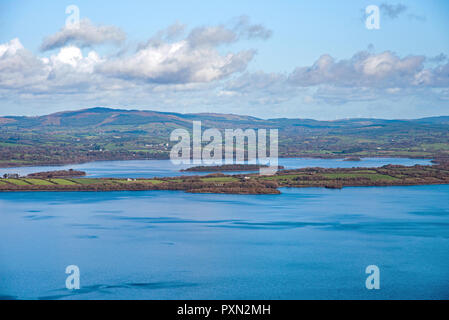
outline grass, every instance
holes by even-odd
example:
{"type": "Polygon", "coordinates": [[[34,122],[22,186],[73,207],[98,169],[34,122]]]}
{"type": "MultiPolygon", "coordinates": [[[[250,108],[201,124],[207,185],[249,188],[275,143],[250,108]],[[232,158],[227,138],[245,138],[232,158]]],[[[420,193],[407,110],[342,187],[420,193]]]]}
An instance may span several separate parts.
{"type": "Polygon", "coordinates": [[[26,181],[18,179],[7,179],[7,181],[13,184],[20,186],[26,186],[30,184],[26,182],[26,181]]]}
{"type": "Polygon", "coordinates": [[[421,148],[423,148],[427,150],[429,150],[429,149],[434,151],[443,150],[448,150],[449,148],[449,144],[445,143],[427,143],[429,144],[424,143],[426,144],[421,144],[421,148]]]}
{"type": "Polygon", "coordinates": [[[27,145],[17,143],[1,142],[0,141],[0,146],[8,147],[9,146],[20,147],[25,146],[27,145]]]}
{"type": "Polygon", "coordinates": [[[157,180],[145,180],[146,182],[150,182],[154,184],[159,184],[164,182],[165,181],[157,180]]]}
{"type": "Polygon", "coordinates": [[[276,175],[264,177],[261,179],[266,180],[290,180],[294,179],[298,177],[304,176],[306,175],[300,174],[294,174],[288,175],[290,174],[287,174],[283,175],[276,175]]]}
{"type": "Polygon", "coordinates": [[[23,164],[27,163],[31,163],[32,162],[21,160],[13,159],[11,160],[0,160],[0,163],[6,163],[4,164],[12,163],[23,164]]]}
{"type": "Polygon", "coordinates": [[[78,184],[74,182],[66,179],[51,179],[49,180],[59,185],[76,185],[78,184]]]}
{"type": "Polygon", "coordinates": [[[26,181],[34,185],[52,185],[54,184],[50,182],[50,181],[42,179],[23,179],[26,181]]]}
{"type": "Polygon", "coordinates": [[[343,178],[368,178],[372,180],[397,180],[397,178],[392,177],[392,176],[380,174],[363,174],[343,173],[333,173],[329,174],[322,174],[324,177],[332,179],[343,178]]]}
{"type": "Polygon", "coordinates": [[[169,182],[173,182],[180,183],[184,181],[181,179],[171,179],[167,181],[169,182]]]}
{"type": "Polygon", "coordinates": [[[78,178],[74,179],[71,179],[73,182],[84,185],[91,184],[103,183],[109,181],[107,180],[101,180],[86,178],[78,178]]]}
{"type": "Polygon", "coordinates": [[[206,182],[235,182],[240,180],[238,178],[230,177],[211,177],[209,178],[202,178],[201,181],[206,182]]]}
{"type": "Polygon", "coordinates": [[[125,180],[112,180],[110,181],[121,183],[127,184],[138,183],[146,183],[159,184],[164,182],[164,181],[152,179],[146,179],[144,180],[129,181],[125,180]]]}

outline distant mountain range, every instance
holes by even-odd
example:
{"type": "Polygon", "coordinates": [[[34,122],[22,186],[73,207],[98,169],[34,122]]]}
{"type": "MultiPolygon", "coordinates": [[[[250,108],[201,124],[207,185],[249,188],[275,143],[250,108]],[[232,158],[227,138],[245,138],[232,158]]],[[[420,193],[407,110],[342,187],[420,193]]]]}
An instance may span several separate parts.
{"type": "Polygon", "coordinates": [[[95,128],[115,126],[125,126],[142,125],[156,123],[176,125],[190,128],[192,121],[202,121],[207,127],[216,127],[220,128],[227,127],[231,128],[236,127],[256,127],[260,126],[277,128],[294,127],[319,128],[340,128],[399,125],[403,124],[408,125],[430,124],[445,125],[449,125],[449,116],[432,117],[410,120],[391,120],[364,118],[346,119],[330,121],[321,121],[309,119],[295,119],[283,118],[269,119],[265,120],[249,116],[230,114],[208,113],[201,113],[183,114],[179,113],[133,110],[125,110],[105,108],[100,107],[73,111],[60,112],[42,116],[31,117],[23,116],[6,116],[0,117],[0,124],[3,126],[8,126],[34,129],[48,127],[90,127],[95,128]]]}
{"type": "Polygon", "coordinates": [[[332,158],[355,157],[394,157],[449,158],[449,116],[434,117],[411,120],[358,119],[345,119],[333,121],[321,121],[309,119],[260,119],[255,117],[229,114],[208,113],[186,114],[163,112],[98,108],[92,108],[75,111],[60,112],[48,115],[32,117],[20,116],[8,116],[0,117],[0,166],[19,166],[26,165],[75,163],[99,160],[152,159],[167,159],[172,146],[175,142],[169,141],[170,133],[177,128],[192,130],[192,121],[201,121],[203,128],[234,129],[269,129],[279,129],[279,155],[283,157],[309,157],[332,158]]]}

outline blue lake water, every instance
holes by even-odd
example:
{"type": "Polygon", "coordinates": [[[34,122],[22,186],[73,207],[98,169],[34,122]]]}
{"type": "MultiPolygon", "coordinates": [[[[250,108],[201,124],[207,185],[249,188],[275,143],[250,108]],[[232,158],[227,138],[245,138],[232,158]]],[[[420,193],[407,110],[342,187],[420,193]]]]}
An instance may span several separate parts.
{"type": "MultiPolygon", "coordinates": [[[[430,186],[380,187],[355,187],[332,190],[322,188],[282,189],[282,195],[236,195],[190,194],[172,191],[116,192],[72,192],[0,193],[0,298],[11,299],[449,299],[449,185],[430,186]],[[78,265],[81,273],[81,290],[69,291],[65,287],[67,265],[78,265]],[[380,267],[380,290],[367,290],[365,269],[369,264],[380,267]]],[[[88,164],[98,176],[103,169],[100,163],[88,164]]],[[[140,168],[139,175],[151,171],[140,168]]]]}
{"type": "MultiPolygon", "coordinates": [[[[181,172],[179,170],[194,166],[192,165],[173,165],[170,160],[132,160],[130,161],[109,161],[93,162],[81,164],[60,166],[24,167],[12,168],[0,168],[0,175],[7,173],[18,173],[22,175],[43,171],[62,170],[72,169],[86,171],[89,177],[119,177],[142,178],[168,176],[191,175],[207,174],[209,173],[187,172],[181,172]]],[[[301,158],[279,158],[279,165],[285,166],[286,169],[291,169],[309,167],[339,167],[343,168],[360,167],[378,167],[389,164],[408,165],[422,164],[423,165],[431,164],[430,160],[426,159],[383,158],[364,158],[363,161],[345,161],[341,159],[323,159],[301,158]]]]}

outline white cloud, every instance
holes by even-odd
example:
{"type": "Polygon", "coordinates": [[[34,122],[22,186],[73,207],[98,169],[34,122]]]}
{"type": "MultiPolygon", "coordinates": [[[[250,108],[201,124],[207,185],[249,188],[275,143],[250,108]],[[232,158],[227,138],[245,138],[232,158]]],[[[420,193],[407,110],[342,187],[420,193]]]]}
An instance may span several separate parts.
{"type": "Polygon", "coordinates": [[[325,53],[311,65],[297,67],[290,73],[249,72],[247,67],[255,55],[255,50],[227,51],[225,45],[248,39],[265,39],[271,36],[271,31],[260,25],[251,25],[246,17],[241,17],[231,24],[194,28],[188,33],[185,26],[178,23],[158,32],[145,43],[138,46],[136,51],[129,53],[124,50],[120,56],[108,57],[82,47],[97,43],[98,30],[91,32],[92,24],[76,36],[59,32],[46,45],[59,50],[48,54],[35,55],[29,51],[16,39],[0,45],[0,98],[15,101],[52,101],[58,104],[62,101],[83,104],[83,102],[115,106],[140,105],[159,106],[164,109],[181,107],[188,112],[190,107],[213,105],[235,108],[242,106],[269,109],[271,105],[281,109],[287,102],[317,106],[321,104],[340,105],[349,102],[369,102],[381,99],[400,99],[406,97],[436,97],[442,101],[447,101],[447,89],[449,85],[449,64],[444,54],[432,58],[416,55],[402,57],[390,51],[379,53],[362,51],[347,59],[338,60],[325,53]]]}
{"type": "Polygon", "coordinates": [[[101,65],[98,69],[103,74],[124,79],[144,81],[148,83],[165,84],[179,84],[209,82],[219,80],[238,72],[244,71],[255,54],[254,50],[247,50],[234,53],[221,54],[215,47],[220,43],[226,42],[226,33],[219,29],[211,28],[191,33],[186,39],[175,42],[169,42],[149,43],[131,56],[108,61],[101,65]]]}
{"type": "Polygon", "coordinates": [[[271,37],[272,31],[261,24],[251,24],[248,16],[242,16],[234,20],[229,26],[223,25],[203,27],[194,28],[190,33],[187,40],[191,46],[214,46],[232,43],[244,39],[259,39],[266,40],[271,37]]]}
{"type": "Polygon", "coordinates": [[[18,50],[22,50],[24,48],[19,39],[17,38],[15,38],[10,41],[4,44],[0,44],[0,57],[1,57],[5,55],[12,55],[16,54],[18,50]]]}
{"type": "Polygon", "coordinates": [[[63,47],[68,45],[73,44],[79,47],[87,47],[99,44],[110,43],[118,44],[125,40],[126,34],[120,29],[114,26],[97,26],[93,24],[87,19],[82,19],[80,23],[79,27],[64,27],[58,32],[45,38],[42,43],[41,50],[46,51],[63,47]]]}
{"type": "Polygon", "coordinates": [[[232,43],[237,41],[238,37],[236,33],[230,30],[223,26],[213,26],[211,27],[202,27],[193,29],[190,33],[187,39],[188,44],[193,47],[206,46],[216,46],[222,44],[227,44],[232,43]]]}
{"type": "Polygon", "coordinates": [[[114,58],[101,57],[96,51],[85,52],[85,47],[108,42],[122,42],[126,37],[123,31],[113,26],[96,26],[86,19],[81,21],[79,28],[65,27],[58,32],[44,39],[41,50],[59,49],[53,55],[40,57],[35,55],[23,47],[18,38],[0,45],[0,89],[4,97],[10,89],[17,95],[57,95],[69,93],[89,94],[100,88],[116,90],[143,88],[147,92],[158,92],[203,90],[201,84],[212,84],[231,76],[244,71],[256,53],[252,49],[233,52],[224,52],[219,46],[248,38],[267,38],[270,32],[261,25],[251,25],[247,17],[241,17],[238,21],[228,26],[221,25],[195,28],[185,35],[185,26],[178,22],[157,33],[144,44],[138,46],[137,51],[131,54],[124,52],[114,58]]]}
{"type": "Polygon", "coordinates": [[[234,43],[243,39],[268,39],[272,33],[262,25],[252,25],[247,17],[241,17],[229,25],[205,26],[192,29],[184,39],[180,39],[185,30],[185,26],[177,23],[166,29],[160,31],[145,44],[141,44],[133,55],[108,61],[98,67],[98,71],[106,75],[130,80],[143,81],[148,83],[172,85],[176,84],[205,83],[220,80],[237,73],[244,71],[255,54],[255,50],[245,50],[238,52],[221,53],[217,47],[224,45],[234,43]]]}
{"type": "Polygon", "coordinates": [[[17,95],[31,94],[32,95],[52,94],[56,95],[88,92],[98,88],[106,87],[117,80],[104,81],[104,77],[100,76],[95,73],[95,67],[104,61],[96,52],[92,51],[84,56],[82,52],[79,48],[72,46],[61,48],[59,52],[49,57],[36,57],[31,52],[24,48],[17,38],[7,43],[0,45],[0,89],[4,91],[9,90],[10,94],[17,95]]]}
{"type": "Polygon", "coordinates": [[[14,89],[16,88],[21,89],[31,84],[45,80],[44,62],[36,57],[30,52],[26,50],[17,38],[7,43],[1,44],[0,47],[0,88],[5,89],[14,89]]]}
{"type": "Polygon", "coordinates": [[[146,42],[138,45],[138,50],[142,49],[150,45],[156,46],[165,43],[163,42],[175,41],[180,39],[184,34],[186,29],[186,25],[179,23],[181,22],[177,22],[159,31],[146,42]]]}
{"type": "Polygon", "coordinates": [[[312,66],[296,68],[290,75],[289,80],[292,85],[300,86],[304,87],[322,85],[330,85],[338,87],[369,87],[376,88],[429,86],[430,87],[448,86],[449,82],[447,66],[439,66],[435,68],[425,68],[424,63],[426,59],[424,56],[409,56],[402,58],[390,51],[386,51],[378,54],[374,54],[362,51],[356,54],[350,59],[337,61],[329,55],[322,55],[312,66]]]}

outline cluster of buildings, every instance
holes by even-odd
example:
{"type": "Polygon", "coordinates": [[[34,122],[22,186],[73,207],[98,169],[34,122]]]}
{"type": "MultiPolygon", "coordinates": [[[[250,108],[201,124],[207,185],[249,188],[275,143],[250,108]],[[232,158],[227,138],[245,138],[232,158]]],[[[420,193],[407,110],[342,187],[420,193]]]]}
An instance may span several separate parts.
{"type": "Polygon", "coordinates": [[[6,179],[16,179],[20,178],[20,175],[16,173],[7,173],[3,175],[3,178],[6,179]]]}

